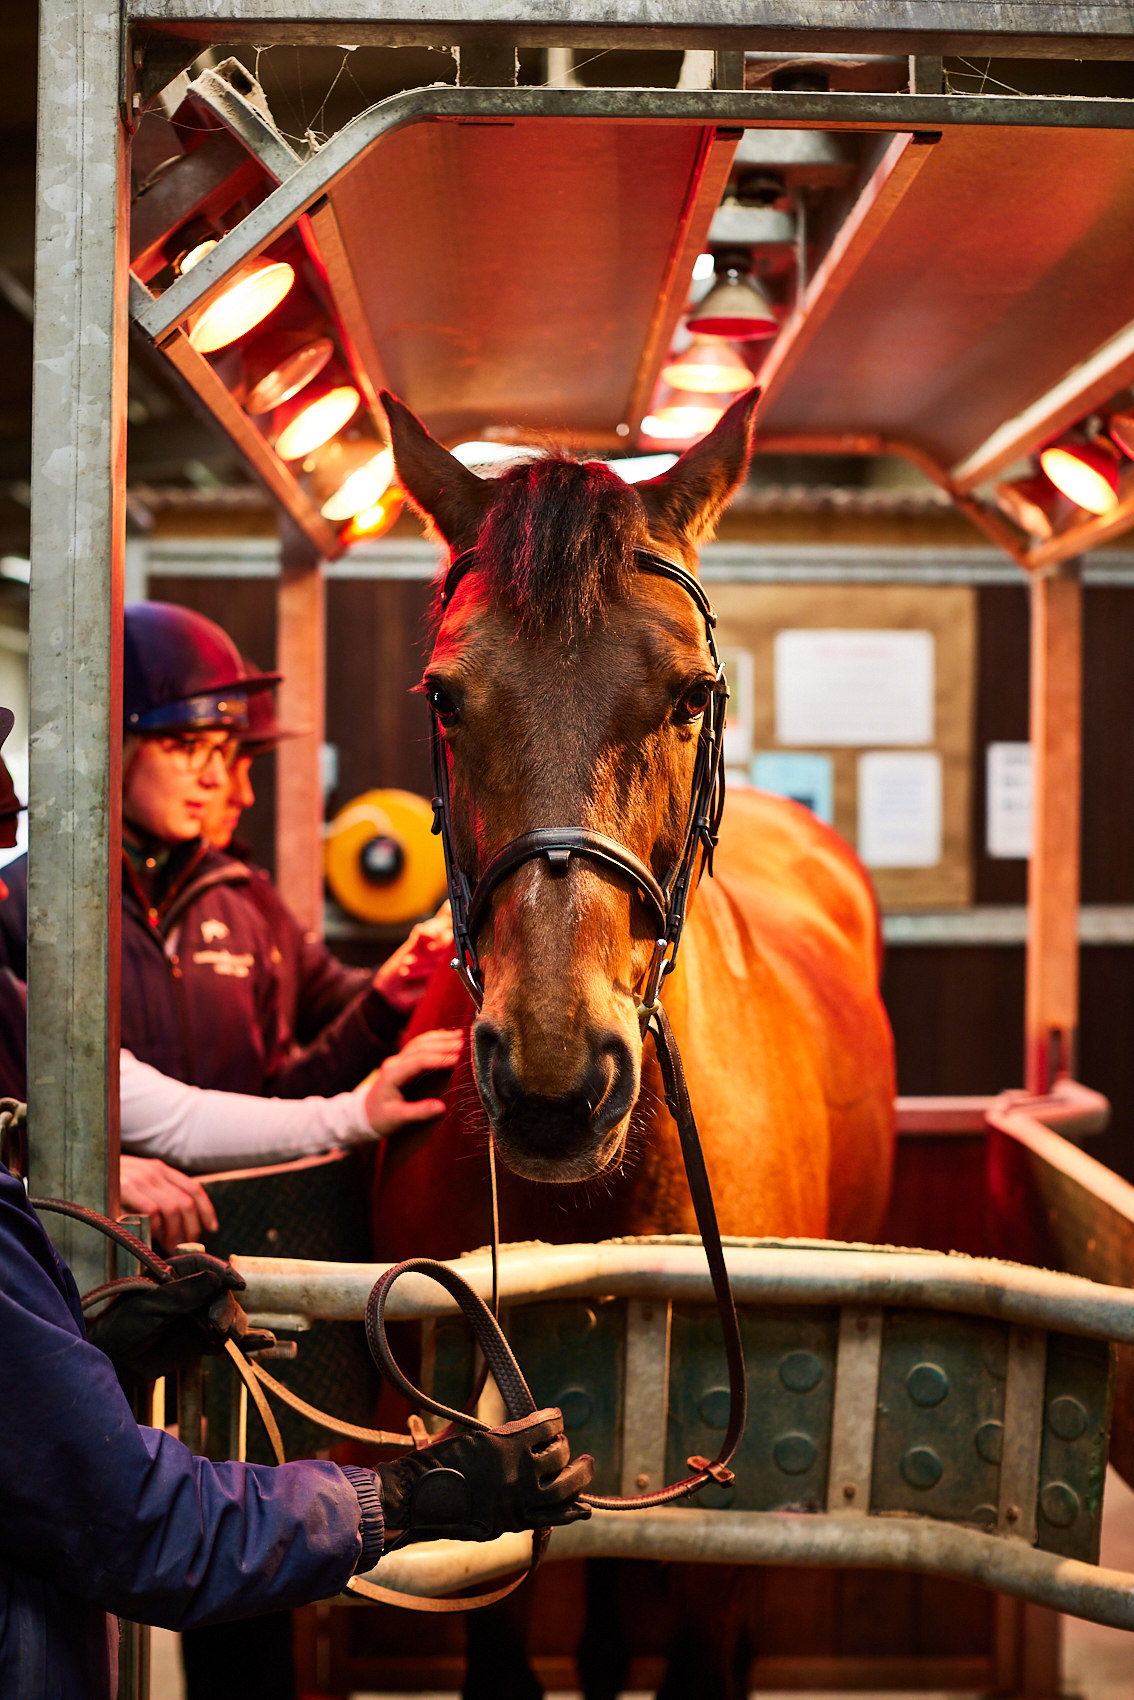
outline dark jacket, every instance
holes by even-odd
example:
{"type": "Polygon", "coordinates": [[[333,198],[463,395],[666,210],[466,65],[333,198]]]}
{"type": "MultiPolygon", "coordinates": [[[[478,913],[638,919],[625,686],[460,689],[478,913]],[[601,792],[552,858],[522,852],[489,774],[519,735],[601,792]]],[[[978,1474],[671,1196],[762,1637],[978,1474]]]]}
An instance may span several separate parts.
{"type": "Polygon", "coordinates": [[[331,1462],[301,1461],[278,1467],[209,1463],[165,1433],[136,1424],[108,1359],[87,1341],[74,1281],[58,1259],[19,1182],[0,1165],[0,1362],[7,1393],[0,1400],[0,1694],[7,1700],[108,1700],[114,1692],[116,1626],[107,1613],[178,1629],[284,1608],[339,1592],[361,1558],[360,1500],[349,1478],[331,1462]]]}
{"type": "Polygon", "coordinates": [[[251,876],[247,889],[248,897],[261,912],[270,929],[279,955],[280,1008],[291,1038],[301,1046],[308,1045],[358,997],[370,989],[373,970],[351,967],[341,962],[318,936],[306,930],[283,901],[268,872],[251,862],[246,845],[234,839],[228,854],[246,865],[251,876]]]}
{"type": "Polygon", "coordinates": [[[0,902],[0,962],[11,970],[19,981],[27,981],[27,856],[26,852],[0,869],[0,881],[7,886],[9,895],[0,902]]]}
{"type": "Polygon", "coordinates": [[[396,1049],[404,1019],[368,983],[305,1051],[297,1051],[285,1000],[284,957],[262,904],[252,900],[253,876],[246,865],[198,841],[173,853],[158,897],[145,885],[124,856],[122,936],[122,1043],[141,1059],[171,1076],[206,1088],[289,1097],[328,1095],[351,1088],[396,1049]]]}

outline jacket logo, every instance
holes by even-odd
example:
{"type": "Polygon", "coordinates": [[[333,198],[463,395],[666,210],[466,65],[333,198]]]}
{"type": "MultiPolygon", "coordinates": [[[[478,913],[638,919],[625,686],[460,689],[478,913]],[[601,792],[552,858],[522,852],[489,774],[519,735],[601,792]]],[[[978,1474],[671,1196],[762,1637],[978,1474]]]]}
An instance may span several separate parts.
{"type": "Polygon", "coordinates": [[[202,966],[211,966],[216,974],[227,977],[247,978],[255,962],[254,954],[234,955],[227,950],[201,950],[193,953],[193,963],[202,966]]]}
{"type": "Polygon", "coordinates": [[[206,944],[225,939],[229,936],[229,929],[226,924],[218,919],[206,919],[201,922],[201,935],[206,944]]]}

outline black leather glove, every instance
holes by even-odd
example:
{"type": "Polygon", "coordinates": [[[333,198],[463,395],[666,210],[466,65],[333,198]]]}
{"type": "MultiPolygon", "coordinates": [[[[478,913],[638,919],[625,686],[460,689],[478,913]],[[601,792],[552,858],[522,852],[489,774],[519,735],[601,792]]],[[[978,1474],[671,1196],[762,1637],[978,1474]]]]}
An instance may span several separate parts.
{"type": "MultiPolygon", "coordinates": [[[[88,1325],[88,1339],[110,1358],[123,1384],[143,1384],[191,1366],[203,1355],[220,1355],[228,1338],[241,1339],[248,1334],[246,1315],[232,1294],[247,1286],[243,1278],[227,1262],[204,1253],[180,1253],[168,1258],[176,1278],[167,1284],[155,1283],[121,1292],[88,1325]]],[[[263,1344],[273,1344],[273,1335],[263,1335],[263,1344]]]]}
{"type": "Polygon", "coordinates": [[[577,1497],[592,1481],[595,1460],[585,1453],[572,1461],[559,1409],[549,1408],[489,1431],[462,1433],[443,1438],[397,1460],[377,1466],[386,1530],[402,1532],[398,1540],[387,1540],[385,1550],[412,1542],[445,1538],[472,1541],[492,1540],[505,1532],[565,1525],[591,1516],[590,1507],[580,1504],[577,1497]]]}

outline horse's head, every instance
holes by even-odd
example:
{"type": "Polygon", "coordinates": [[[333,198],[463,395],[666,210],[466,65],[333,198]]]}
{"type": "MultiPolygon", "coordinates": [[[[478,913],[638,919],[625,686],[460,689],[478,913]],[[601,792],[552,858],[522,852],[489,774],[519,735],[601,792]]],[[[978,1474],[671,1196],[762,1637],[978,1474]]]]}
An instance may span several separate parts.
{"type": "MultiPolygon", "coordinates": [[[[636,570],[636,551],[649,548],[695,571],[696,552],[746,468],[756,391],[733,403],[714,431],[660,478],[631,487],[599,463],[548,456],[482,481],[442,448],[400,403],[385,396],[399,478],[455,557],[476,546],[476,558],[440,618],[424,684],[449,749],[454,846],[460,864],[474,884],[496,851],[540,827],[581,827],[618,841],[663,882],[680,855],[689,815],[698,738],[714,679],[703,616],[680,585],[636,570]]],[[[511,1169],[534,1180],[575,1181],[600,1173],[619,1160],[639,1088],[642,1043],[638,1006],[659,928],[630,878],[583,853],[558,869],[546,859],[527,860],[497,886],[475,939],[486,991],[474,1032],[475,1074],[500,1153],[511,1169]]]]}

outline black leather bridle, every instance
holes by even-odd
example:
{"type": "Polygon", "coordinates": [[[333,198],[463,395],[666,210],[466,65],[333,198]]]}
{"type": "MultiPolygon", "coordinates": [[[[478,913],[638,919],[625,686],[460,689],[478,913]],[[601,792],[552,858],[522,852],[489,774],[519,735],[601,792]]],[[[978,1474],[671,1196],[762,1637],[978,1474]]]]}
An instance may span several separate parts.
{"type": "MultiPolygon", "coordinates": [[[[545,826],[520,835],[494,854],[473,886],[456,856],[452,821],[449,764],[437,710],[431,712],[434,831],[442,838],[456,949],[453,966],[479,1010],[485,990],[476,943],[498,885],[529,861],[546,859],[552,873],[566,873],[572,855],[579,855],[628,879],[653,921],[655,945],[640,1001],[640,1019],[644,1031],[659,996],[663,979],[674,968],[691,892],[706,867],[710,874],[724,801],[723,739],[728,689],[714,639],[716,616],[703,586],[683,565],[649,549],[635,550],[637,570],[673,581],[690,597],[702,615],[716,678],[699,732],[689,814],[680,851],[670,871],[660,882],[641,859],[611,837],[579,827],[545,826]]],[[[442,612],[447,608],[461,582],[477,565],[477,550],[472,548],[453,558],[440,595],[442,612]]]]}

